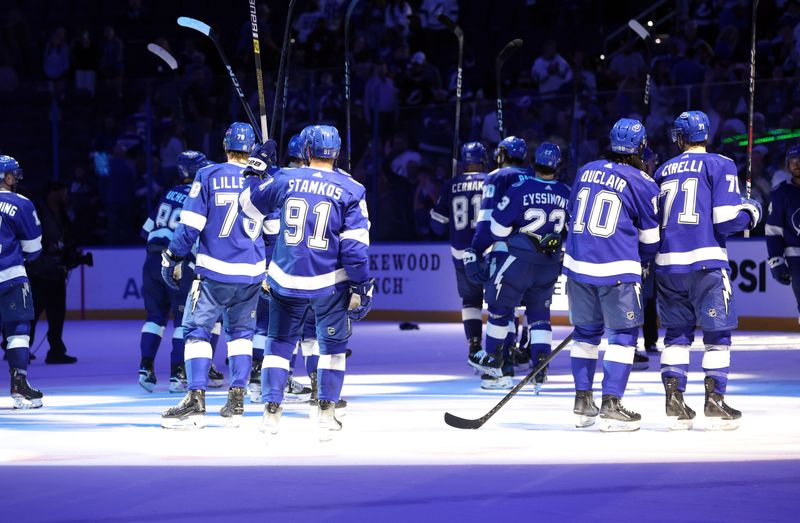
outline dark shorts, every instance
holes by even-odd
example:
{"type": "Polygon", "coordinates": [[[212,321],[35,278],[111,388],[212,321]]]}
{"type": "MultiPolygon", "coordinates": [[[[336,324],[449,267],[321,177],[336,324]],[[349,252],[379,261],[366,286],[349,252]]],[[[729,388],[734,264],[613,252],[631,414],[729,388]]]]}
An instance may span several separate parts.
{"type": "Polygon", "coordinates": [[[610,329],[628,329],[638,327],[643,324],[642,298],[641,283],[626,282],[615,285],[592,285],[578,282],[571,278],[567,279],[567,291],[570,309],[569,314],[571,324],[576,326],[593,325],[601,325],[610,329]]]}
{"type": "Polygon", "coordinates": [[[735,329],[739,323],[728,272],[726,269],[708,269],[677,274],[661,273],[657,274],[657,302],[662,325],[666,327],[683,327],[699,325],[705,331],[722,331],[735,329]]]}

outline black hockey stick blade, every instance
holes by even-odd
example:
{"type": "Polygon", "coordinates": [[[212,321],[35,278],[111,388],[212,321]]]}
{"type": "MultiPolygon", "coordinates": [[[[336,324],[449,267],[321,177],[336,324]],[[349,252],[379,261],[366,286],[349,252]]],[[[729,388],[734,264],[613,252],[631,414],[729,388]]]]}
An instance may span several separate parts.
{"type": "Polygon", "coordinates": [[[501,63],[506,61],[515,51],[523,46],[523,39],[517,38],[508,43],[499,54],[496,60],[501,63]]]}
{"type": "Polygon", "coordinates": [[[147,46],[148,51],[149,51],[158,57],[167,64],[169,68],[173,71],[177,70],[178,66],[177,60],[166,50],[162,47],[157,44],[153,43],[148,43],[147,46]]]}
{"type": "Polygon", "coordinates": [[[482,417],[475,419],[468,419],[459,417],[446,412],[444,416],[444,420],[447,425],[460,429],[477,429],[481,427],[509,401],[513,397],[550,363],[562,349],[563,350],[572,339],[572,333],[570,333],[559,345],[524,378],[513,388],[506,395],[500,402],[482,417]]]}
{"type": "Polygon", "coordinates": [[[463,32],[461,28],[450,18],[443,14],[439,14],[436,19],[441,23],[446,26],[452,31],[453,31],[458,38],[463,38],[463,32]]]}

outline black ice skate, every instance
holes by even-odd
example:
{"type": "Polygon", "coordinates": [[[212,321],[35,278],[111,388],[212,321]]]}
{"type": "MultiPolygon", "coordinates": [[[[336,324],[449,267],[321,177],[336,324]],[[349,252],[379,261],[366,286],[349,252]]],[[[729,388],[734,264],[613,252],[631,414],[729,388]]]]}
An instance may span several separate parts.
{"type": "Polygon", "coordinates": [[[669,426],[670,430],[688,430],[692,428],[693,424],[693,420],[696,414],[684,401],[683,392],[678,390],[679,377],[666,377],[661,379],[664,384],[666,396],[666,414],[669,419],[669,426]]]}
{"type": "Polygon", "coordinates": [[[140,368],[138,374],[139,378],[138,380],[140,385],[149,392],[153,392],[156,385],[157,381],[154,371],[153,360],[146,358],[141,358],[140,368]]]}
{"type": "Polygon", "coordinates": [[[244,397],[244,387],[231,387],[229,390],[226,403],[220,411],[220,414],[223,419],[223,423],[227,427],[235,428],[239,426],[243,415],[244,409],[243,405],[244,397]]]}
{"type": "Polygon", "coordinates": [[[582,428],[590,426],[595,423],[595,418],[599,415],[599,410],[593,400],[593,391],[576,391],[573,413],[577,416],[575,424],[577,428],[582,428]]]}
{"type": "Polygon", "coordinates": [[[43,393],[35,388],[31,387],[27,380],[27,376],[26,371],[14,368],[10,369],[11,382],[10,385],[10,392],[13,402],[13,409],[28,409],[39,408],[43,405],[42,401],[43,393]]]}
{"type": "Polygon", "coordinates": [[[265,407],[260,427],[260,431],[270,435],[274,435],[278,433],[280,420],[282,412],[282,409],[279,404],[270,401],[265,407]]]}
{"type": "Polygon", "coordinates": [[[248,385],[248,391],[250,398],[250,402],[256,404],[263,403],[262,397],[261,376],[261,371],[262,361],[253,360],[253,362],[248,385]]]}
{"type": "Polygon", "coordinates": [[[303,403],[309,401],[312,393],[312,388],[301,384],[289,376],[286,387],[284,390],[284,401],[288,403],[303,403]]]}
{"type": "Polygon", "coordinates": [[[219,388],[223,386],[224,382],[224,377],[223,373],[216,369],[213,363],[212,363],[209,369],[208,374],[208,386],[212,388],[219,388]]]}
{"type": "Polygon", "coordinates": [[[473,337],[469,339],[469,353],[468,357],[472,357],[476,353],[481,350],[481,337],[473,337]]]}
{"type": "MultiPolygon", "coordinates": [[[[537,396],[540,393],[543,385],[546,381],[548,372],[549,365],[548,363],[534,378],[534,391],[537,396]]],[[[532,368],[531,370],[542,363],[549,355],[549,354],[541,352],[537,356],[537,360],[535,363],[531,362],[532,368]]]]}
{"type": "Polygon", "coordinates": [[[186,392],[188,388],[188,384],[185,370],[182,365],[172,365],[171,370],[169,392],[174,393],[186,392]]]}
{"type": "Polygon", "coordinates": [[[734,409],[726,404],[723,395],[715,392],[716,380],[711,377],[706,377],[704,381],[705,391],[705,397],[704,414],[707,419],[706,430],[734,430],[739,427],[741,415],[741,411],[734,409]]]}
{"type": "Polygon", "coordinates": [[[490,354],[484,349],[482,349],[468,358],[468,364],[480,372],[486,374],[499,378],[503,376],[503,368],[504,360],[500,352],[496,355],[490,354]]]}
{"type": "Polygon", "coordinates": [[[628,431],[637,431],[640,427],[641,415],[625,408],[621,403],[621,398],[611,395],[603,395],[602,399],[602,403],[599,416],[601,420],[601,431],[607,432],[628,431]]]}
{"type": "Polygon", "coordinates": [[[162,427],[170,429],[186,429],[203,428],[205,425],[205,415],[206,411],[205,396],[205,390],[190,390],[178,405],[167,410],[162,413],[162,427]]]}
{"type": "Polygon", "coordinates": [[[333,432],[340,431],[342,428],[342,424],[336,417],[336,409],[333,401],[323,400],[319,402],[319,408],[317,418],[318,435],[320,441],[330,441],[333,437],[333,432]]]}
{"type": "Polygon", "coordinates": [[[644,370],[648,369],[649,365],[649,357],[637,351],[634,351],[634,357],[632,366],[632,370],[638,371],[640,370],[644,370]]]}

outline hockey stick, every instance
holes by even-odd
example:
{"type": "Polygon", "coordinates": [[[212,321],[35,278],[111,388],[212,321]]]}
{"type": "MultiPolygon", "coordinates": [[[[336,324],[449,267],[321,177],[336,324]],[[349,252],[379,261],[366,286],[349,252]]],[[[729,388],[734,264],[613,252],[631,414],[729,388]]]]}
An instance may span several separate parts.
{"type": "Polygon", "coordinates": [[[181,95],[177,70],[179,66],[177,60],[167,50],[155,43],[147,43],[147,50],[162,60],[170,69],[173,73],[177,92],[178,114],[178,120],[182,123],[184,119],[181,95]]]}
{"type": "Polygon", "coordinates": [[[501,74],[503,66],[510,56],[518,49],[522,47],[523,43],[522,39],[517,38],[508,43],[497,56],[495,61],[496,83],[496,91],[497,121],[499,134],[501,139],[506,138],[503,115],[502,81],[501,74]]]}
{"type": "MultiPolygon", "coordinates": [[[[281,110],[279,138],[279,143],[284,144],[285,122],[286,110],[288,94],[288,82],[291,58],[291,47],[294,43],[294,39],[290,37],[289,40],[289,51],[286,58],[286,74],[284,75],[283,88],[283,92],[281,102],[281,110]]],[[[286,152],[286,147],[282,147],[282,151],[286,152]]]]}
{"type": "Polygon", "coordinates": [[[482,426],[494,415],[553,360],[558,353],[563,350],[572,339],[573,334],[571,332],[561,343],[524,378],[512,389],[507,394],[502,400],[483,416],[477,419],[468,419],[459,417],[446,412],[444,416],[445,423],[455,428],[464,429],[477,429],[482,426]]]}
{"type": "Polygon", "coordinates": [[[263,143],[259,126],[256,120],[241,88],[238,80],[222,48],[216,33],[208,24],[192,18],[182,16],[177,19],[178,25],[195,30],[203,34],[212,40],[218,52],[219,56],[226,68],[242,105],[249,120],[254,130],[259,143],[263,143]]]}
{"type": "Polygon", "coordinates": [[[259,110],[261,129],[261,133],[264,140],[268,139],[270,134],[268,130],[267,124],[266,105],[264,93],[263,77],[261,60],[260,43],[258,29],[258,23],[256,5],[256,0],[249,0],[250,19],[253,43],[255,68],[256,70],[257,90],[259,103],[259,110]]]}
{"type": "Polygon", "coordinates": [[[289,0],[287,11],[284,34],[277,78],[276,81],[276,90],[272,114],[272,126],[269,133],[274,136],[275,134],[275,129],[279,99],[283,83],[283,78],[285,74],[285,63],[289,45],[289,34],[293,10],[296,0],[289,0]]]}
{"type": "Polygon", "coordinates": [[[647,66],[644,93],[645,114],[643,116],[643,123],[649,112],[649,105],[650,89],[651,75],[650,64],[652,55],[651,44],[651,34],[636,20],[631,18],[628,22],[629,28],[635,32],[643,41],[645,43],[647,55],[647,66]]]}
{"type": "MultiPolygon", "coordinates": [[[[755,81],[756,27],[758,0],[754,0],[751,25],[750,71],[749,72],[749,92],[748,115],[748,132],[747,155],[746,186],[746,196],[749,200],[751,196],[752,184],[752,160],[753,138],[754,101],[755,81]]],[[[744,229],[743,238],[750,238],[750,229],[744,229]]]]}
{"type": "Polygon", "coordinates": [[[351,171],[351,155],[352,151],[351,138],[351,119],[350,66],[350,51],[349,28],[351,15],[360,0],[351,0],[346,12],[344,26],[345,37],[344,44],[345,48],[344,67],[345,98],[346,108],[346,132],[347,148],[346,152],[347,170],[351,171]]]}
{"type": "Polygon", "coordinates": [[[457,176],[458,157],[458,153],[460,122],[461,98],[463,57],[464,35],[463,30],[444,14],[439,14],[437,18],[439,22],[446,26],[453,32],[457,39],[458,43],[458,56],[457,67],[456,90],[456,103],[452,160],[452,177],[457,176]]]}

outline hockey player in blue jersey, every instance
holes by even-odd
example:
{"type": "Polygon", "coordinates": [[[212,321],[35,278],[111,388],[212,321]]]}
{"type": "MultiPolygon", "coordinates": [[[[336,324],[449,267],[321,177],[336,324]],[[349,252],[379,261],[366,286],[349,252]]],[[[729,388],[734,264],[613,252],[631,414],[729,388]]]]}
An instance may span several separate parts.
{"type": "Polygon", "coordinates": [[[154,362],[171,310],[173,314],[175,327],[172,337],[172,349],[170,357],[170,392],[184,392],[188,389],[184,365],[184,343],[181,325],[185,303],[193,277],[193,260],[190,256],[182,262],[183,277],[179,291],[168,287],[161,276],[161,254],[168,246],[180,219],[180,213],[197,171],[208,163],[204,154],[196,151],[185,151],[178,156],[177,165],[180,181],[162,197],[142,227],[141,234],[147,243],[147,252],[143,268],[143,280],[142,289],[147,317],[141,332],[140,346],[141,358],[139,373],[139,383],[146,391],[153,392],[157,382],[154,366],[154,362]]]}
{"type": "Polygon", "coordinates": [[[689,365],[689,351],[697,324],[702,328],[705,347],[702,364],[705,375],[705,400],[704,411],[709,429],[732,429],[737,427],[741,412],[728,406],[724,401],[730,364],[731,331],[737,327],[737,317],[729,273],[730,269],[726,249],[726,237],[753,227],[758,223],[761,213],[760,203],[742,197],[739,190],[737,168],[732,159],[705,151],[710,129],[708,117],[701,111],[683,112],[675,121],[671,138],[682,153],[663,164],[656,172],[655,178],[660,187],[659,206],[662,211],[662,241],[654,263],[657,276],[657,300],[662,325],[667,329],[664,340],[665,348],[661,355],[661,374],[666,393],[666,411],[672,429],[690,429],[695,413],[683,401],[689,365]]]}
{"type": "Polygon", "coordinates": [[[42,392],[32,387],[27,380],[27,371],[29,360],[30,326],[34,316],[34,310],[30,287],[24,263],[37,257],[42,252],[42,229],[33,204],[25,197],[16,193],[16,187],[23,178],[23,170],[15,159],[6,155],[0,155],[0,236],[0,319],[2,319],[3,335],[7,343],[6,351],[10,374],[10,392],[15,410],[42,407],[42,392]]]}
{"type": "Polygon", "coordinates": [[[772,192],[770,198],[770,206],[765,228],[769,265],[773,278],[779,283],[785,285],[791,285],[800,311],[800,145],[793,145],[786,151],[786,167],[791,176],[790,180],[780,183],[772,192]]]}
{"type": "Polygon", "coordinates": [[[465,274],[462,259],[466,250],[471,244],[480,208],[488,157],[485,147],[479,142],[469,142],[462,145],[461,151],[462,173],[446,183],[437,202],[430,212],[432,230],[440,235],[449,234],[451,252],[456,274],[457,289],[462,302],[462,320],[467,341],[469,345],[469,356],[481,350],[483,293],[483,283],[470,281],[465,274]]]}
{"type": "Polygon", "coordinates": [[[571,219],[563,265],[570,305],[570,321],[575,326],[571,351],[571,363],[576,392],[573,412],[577,415],[576,427],[592,426],[599,412],[603,431],[630,431],[639,429],[641,415],[623,407],[621,401],[630,374],[643,317],[641,291],[643,265],[652,261],[659,246],[659,225],[657,213],[658,186],[644,171],[642,155],[646,142],[646,132],[642,122],[624,117],[615,123],[610,134],[610,153],[606,159],[590,162],[579,169],[571,193],[569,211],[571,219]],[[605,329],[608,333],[608,346],[603,359],[602,405],[599,410],[594,403],[592,390],[600,343],[605,329]]]}
{"type": "MultiPolygon", "coordinates": [[[[535,156],[535,178],[519,181],[511,186],[497,204],[491,215],[490,228],[494,240],[502,242],[505,250],[497,255],[497,268],[486,289],[489,318],[486,333],[485,351],[490,357],[481,362],[469,362],[481,371],[504,380],[507,388],[513,385],[510,378],[502,373],[503,356],[497,352],[508,337],[508,325],[512,322],[516,305],[523,301],[528,322],[532,329],[530,336],[532,352],[538,362],[540,351],[544,358],[550,351],[551,332],[549,307],[556,282],[561,271],[561,249],[568,217],[569,188],[554,179],[561,158],[560,149],[554,144],[545,142],[538,147],[535,156]]],[[[540,389],[543,379],[538,380],[536,390],[540,389]]]]}
{"type": "Polygon", "coordinates": [[[162,425],[167,428],[204,426],[205,396],[212,356],[211,331],[219,317],[223,317],[231,379],[227,402],[220,412],[227,425],[237,426],[243,413],[243,399],[252,364],[252,340],[255,327],[258,296],[264,280],[265,264],[265,249],[262,237],[262,220],[249,219],[239,207],[239,197],[244,181],[242,171],[255,145],[255,133],[249,124],[234,122],[225,134],[223,145],[228,161],[202,168],[197,173],[181,212],[180,221],[168,248],[162,255],[162,277],[172,288],[179,288],[181,276],[181,262],[189,255],[195,242],[199,238],[195,270],[198,277],[193,282],[185,307],[183,325],[189,391],[180,404],[162,413],[162,425]]]}
{"type": "Polygon", "coordinates": [[[268,272],[270,291],[270,326],[262,373],[262,386],[266,403],[261,430],[277,434],[292,353],[300,337],[303,320],[310,305],[315,316],[320,354],[318,366],[319,408],[316,413],[320,440],[328,440],[341,426],[334,413],[344,380],[347,342],[351,334],[350,321],[363,318],[370,309],[373,283],[369,276],[368,250],[369,226],[364,187],[343,171],[333,168],[342,142],[335,127],[322,125],[314,127],[305,146],[309,167],[284,170],[262,181],[264,157],[272,143],[268,142],[251,156],[245,188],[240,199],[242,207],[252,219],[260,220],[275,209],[281,209],[280,231],[268,272]]]}

